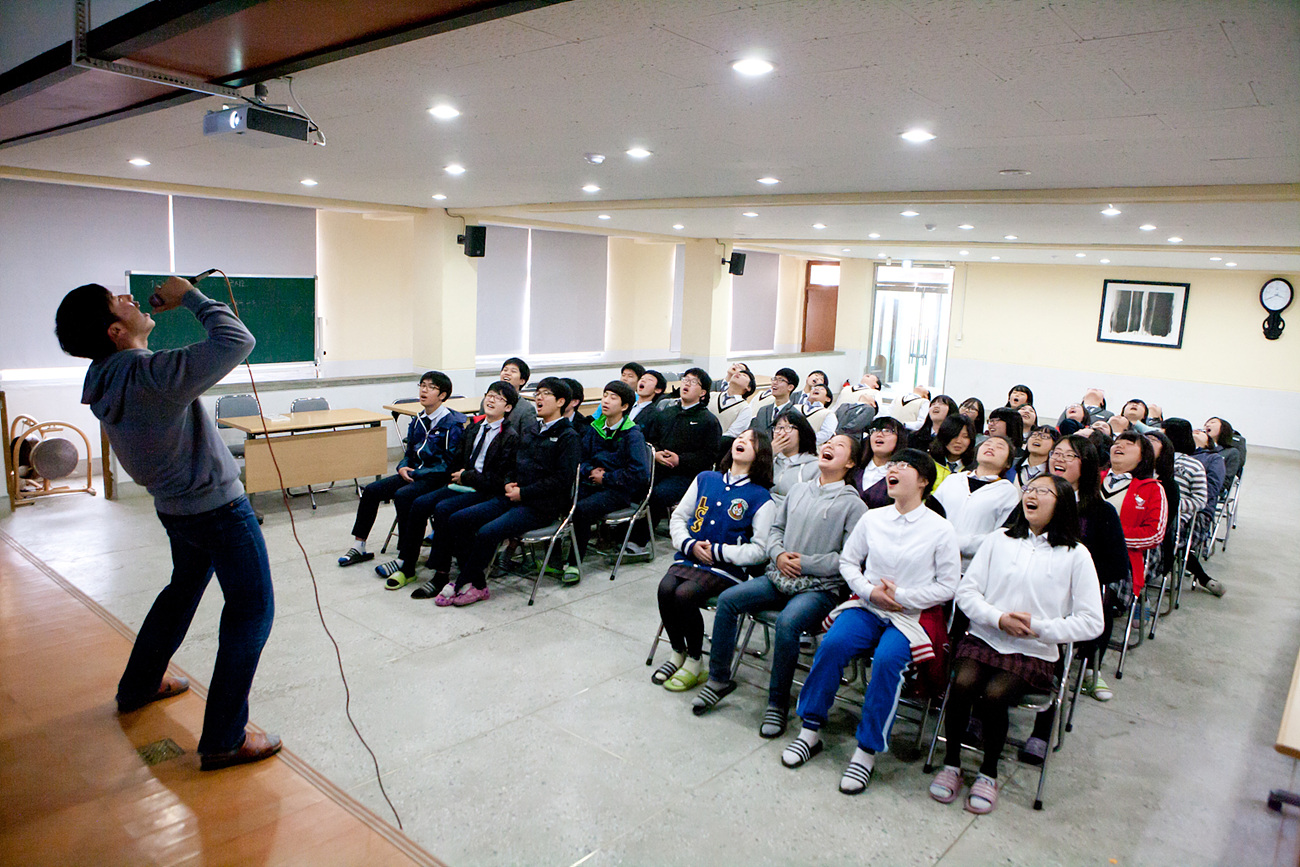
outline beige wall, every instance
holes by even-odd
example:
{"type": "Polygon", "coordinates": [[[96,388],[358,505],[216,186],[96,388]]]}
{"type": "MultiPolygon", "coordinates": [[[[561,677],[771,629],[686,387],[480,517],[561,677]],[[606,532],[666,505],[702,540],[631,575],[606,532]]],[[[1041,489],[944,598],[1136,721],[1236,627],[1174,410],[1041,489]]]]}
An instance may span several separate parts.
{"type": "Polygon", "coordinates": [[[608,252],[608,281],[605,348],[609,351],[624,351],[647,357],[667,352],[670,340],[676,244],[646,242],[621,238],[610,238],[608,252]]]}
{"type": "Polygon", "coordinates": [[[776,306],[774,351],[778,353],[797,353],[802,345],[805,284],[808,258],[781,254],[779,262],[777,300],[776,306]]]}

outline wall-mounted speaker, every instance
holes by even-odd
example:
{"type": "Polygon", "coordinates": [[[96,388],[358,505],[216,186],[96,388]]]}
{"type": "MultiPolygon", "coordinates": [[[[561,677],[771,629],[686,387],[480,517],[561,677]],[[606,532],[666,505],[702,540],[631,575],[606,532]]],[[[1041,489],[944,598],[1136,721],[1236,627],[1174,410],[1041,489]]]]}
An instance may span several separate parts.
{"type": "Polygon", "coordinates": [[[728,270],[729,274],[736,276],[743,276],[746,259],[746,253],[733,252],[730,260],[728,270]]]}
{"type": "Polygon", "coordinates": [[[463,244],[465,256],[474,258],[483,257],[485,253],[486,225],[466,225],[464,235],[458,236],[457,242],[463,244]]]}

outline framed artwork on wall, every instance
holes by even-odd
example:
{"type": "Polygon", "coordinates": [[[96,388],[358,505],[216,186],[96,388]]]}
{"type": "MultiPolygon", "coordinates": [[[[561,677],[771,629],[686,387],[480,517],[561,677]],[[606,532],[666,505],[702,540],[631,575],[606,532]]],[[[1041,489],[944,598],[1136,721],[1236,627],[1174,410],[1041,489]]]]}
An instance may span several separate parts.
{"type": "Polygon", "coordinates": [[[1115,280],[1104,280],[1097,341],[1181,349],[1190,284],[1166,282],[1115,280]]]}

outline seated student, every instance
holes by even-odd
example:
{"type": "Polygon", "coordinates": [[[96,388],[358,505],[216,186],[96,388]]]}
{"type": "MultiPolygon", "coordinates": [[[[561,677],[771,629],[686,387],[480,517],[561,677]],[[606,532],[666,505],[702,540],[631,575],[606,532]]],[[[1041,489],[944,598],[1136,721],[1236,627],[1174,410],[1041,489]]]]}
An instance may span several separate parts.
{"type": "Polygon", "coordinates": [[[1162,485],[1153,477],[1154,453],[1150,441],[1135,431],[1127,431],[1116,437],[1110,451],[1110,468],[1102,474],[1101,487],[1102,496],[1115,507],[1119,514],[1128,547],[1132,577],[1132,592],[1141,596],[1145,584],[1145,558],[1147,549],[1160,545],[1164,539],[1167,519],[1167,502],[1162,485]]]}
{"type": "MultiPolygon", "coordinates": [[[[640,501],[649,485],[650,469],[643,433],[625,413],[634,403],[634,393],[623,381],[615,380],[606,384],[602,397],[600,416],[582,429],[583,456],[581,466],[582,481],[573,518],[577,545],[575,554],[579,561],[586,556],[593,523],[608,514],[640,501]]],[[[581,576],[576,564],[565,567],[562,583],[576,584],[581,576]]]]}
{"type": "Polygon", "coordinates": [[[847,402],[868,402],[877,407],[880,400],[882,385],[880,377],[868,367],[855,385],[846,383],[840,391],[835,402],[836,407],[847,402]]]}
{"type": "Polygon", "coordinates": [[[1244,441],[1229,422],[1219,417],[1212,417],[1205,422],[1203,428],[1225,462],[1225,484],[1238,477],[1245,458],[1244,451],[1244,441]]]}
{"type": "Polygon", "coordinates": [[[1022,431],[1024,439],[1018,445],[1018,450],[1023,450],[1027,440],[1029,432],[1038,425],[1038,419],[1036,410],[1031,404],[1025,404],[1016,409],[1022,419],[1022,431]]]}
{"type": "Polygon", "coordinates": [[[708,679],[702,668],[704,626],[700,611],[710,598],[747,579],[745,569],[765,562],[767,539],[774,511],[769,492],[771,481],[771,448],[765,434],[747,430],[738,437],[716,471],[703,471],[692,481],[671,515],[671,537],[677,554],[658,588],[658,605],[663,626],[672,647],[672,656],[652,674],[652,682],[675,692],[687,691],[708,679]]]}
{"type": "Polygon", "coordinates": [[[994,409],[990,414],[986,426],[986,433],[990,436],[1005,436],[1017,445],[1017,454],[1023,446],[1024,440],[1024,425],[1020,410],[1006,407],[994,409]]]}
{"type": "Polygon", "coordinates": [[[754,414],[750,427],[771,436],[774,423],[777,417],[788,410],[793,409],[798,405],[795,400],[795,390],[798,386],[798,375],[791,368],[780,368],[772,377],[770,390],[774,402],[761,405],[754,414]]]}
{"type": "Polygon", "coordinates": [[[627,414],[633,421],[644,428],[652,414],[655,406],[663,397],[667,387],[667,381],[663,374],[655,370],[647,370],[639,379],[635,387],[636,401],[627,414]]]}
{"type": "Polygon", "coordinates": [[[857,795],[869,785],[876,754],[886,750],[904,674],[909,664],[932,658],[934,650],[919,617],[923,611],[951,600],[960,576],[960,554],[953,525],[923,504],[935,480],[935,465],[925,453],[907,448],[897,454],[886,475],[894,506],[867,511],[857,523],[842,551],[839,571],[855,596],[837,609],[839,613],[820,643],[810,672],[799,697],[797,712],[802,720],[802,731],[782,752],[782,763],[789,768],[799,768],[823,749],[820,732],[840,684],[844,667],[856,656],[873,652],[871,671],[857,733],[857,748],[839,783],[840,792],[857,795]]]}
{"type": "Polygon", "coordinates": [[[453,595],[441,594],[434,601],[438,606],[465,606],[490,598],[485,572],[500,542],[551,523],[568,510],[572,502],[572,488],[581,456],[580,436],[560,412],[569,398],[569,389],[560,378],[546,377],[538,383],[534,399],[540,425],[521,436],[513,470],[508,472],[503,494],[452,513],[444,521],[436,523],[430,559],[446,560],[445,550],[448,546],[461,564],[453,595]]]}
{"type": "Polygon", "coordinates": [[[817,384],[812,387],[811,394],[807,396],[806,402],[800,404],[800,409],[816,436],[827,419],[832,413],[830,408],[833,400],[825,385],[817,384]]]}
{"type": "Polygon", "coordinates": [[[397,465],[397,473],[369,484],[364,488],[352,530],[354,541],[345,554],[338,558],[338,566],[348,566],[373,559],[374,554],[366,551],[366,541],[375,521],[380,503],[394,500],[400,527],[403,523],[413,499],[447,485],[467,417],[443,405],[453,390],[450,378],[440,371],[428,371],[421,378],[419,385],[420,413],[410,421],[404,455],[397,465]]]}
{"type": "Polygon", "coordinates": [[[1144,400],[1134,398],[1126,402],[1122,408],[1120,415],[1126,419],[1131,427],[1142,433],[1148,433],[1158,428],[1147,422],[1149,411],[1148,406],[1144,400]]]}
{"type": "Polygon", "coordinates": [[[977,448],[976,464],[973,469],[953,473],[935,490],[934,495],[957,534],[964,572],[986,537],[1002,525],[1019,501],[1020,488],[1004,476],[1014,460],[1015,449],[1009,437],[994,435],[977,448]]]}
{"type": "Polygon", "coordinates": [[[869,509],[892,505],[893,501],[888,492],[887,469],[895,453],[906,446],[906,430],[902,422],[890,417],[874,419],[864,441],[863,458],[849,475],[846,480],[859,494],[869,509]]]}
{"type": "Polygon", "coordinates": [[[1102,604],[1096,571],[1087,549],[1079,543],[1079,517],[1073,490],[1064,480],[1047,475],[1028,484],[1007,528],[995,531],[984,541],[956,589],[956,604],[970,619],[969,631],[956,646],[954,673],[945,713],[946,747],[944,765],[929,787],[932,798],[946,804],[955,800],[961,788],[961,744],[977,701],[982,724],[983,760],[964,807],[973,814],[987,814],[996,807],[999,758],[1006,742],[1009,708],[1029,692],[1051,692],[1060,644],[1095,638],[1102,630],[1102,604]]]}
{"type": "Polygon", "coordinates": [[[1025,451],[1015,463],[1015,484],[1021,489],[1030,481],[1038,476],[1048,472],[1048,457],[1060,438],[1059,431],[1048,425],[1037,425],[1032,428],[1029,434],[1025,451]]]}
{"type": "Polygon", "coordinates": [[[537,415],[532,397],[523,395],[524,386],[528,383],[531,371],[528,364],[522,358],[512,357],[503,362],[500,374],[500,379],[512,385],[520,394],[521,399],[510,415],[508,424],[520,438],[525,431],[536,427],[537,415]]]}
{"type": "MultiPolygon", "coordinates": [[[[655,410],[649,422],[643,429],[646,440],[655,447],[655,485],[650,500],[650,519],[655,524],[674,509],[697,475],[713,466],[721,445],[722,430],[718,420],[709,409],[707,398],[712,384],[708,374],[700,368],[690,368],[682,376],[679,400],[666,402],[655,410]]],[[[648,538],[645,528],[639,524],[633,528],[628,550],[635,554],[644,554],[648,538]]]]}
{"type": "MultiPolygon", "coordinates": [[[[824,371],[818,370],[814,370],[806,377],[803,389],[795,395],[797,402],[806,405],[813,402],[812,397],[814,387],[819,385],[823,387],[828,395],[830,393],[828,376],[824,371]]],[[[826,403],[829,405],[829,399],[826,403]]]]}
{"type": "Polygon", "coordinates": [[[860,439],[879,414],[880,401],[879,378],[873,373],[864,373],[860,382],[854,386],[847,386],[840,392],[832,412],[826,415],[819,429],[817,438],[819,447],[836,434],[846,434],[860,439]]]}
{"type": "Polygon", "coordinates": [[[1034,401],[1033,393],[1029,386],[1021,384],[1016,384],[1009,390],[1007,399],[1006,406],[1014,409],[1026,404],[1032,405],[1034,401]]]}
{"type": "MultiPolygon", "coordinates": [[[[1179,527],[1178,517],[1181,509],[1180,494],[1176,473],[1176,452],[1167,436],[1161,430],[1144,434],[1152,446],[1154,459],[1153,466],[1153,477],[1157,479],[1165,492],[1168,514],[1165,535],[1161,544],[1148,550],[1146,556],[1146,573],[1153,582],[1156,577],[1172,575],[1179,527]]],[[[1117,416],[1107,421],[1114,421],[1117,416]]]]}
{"type": "MultiPolygon", "coordinates": [[[[506,476],[515,465],[518,437],[508,423],[508,416],[519,401],[518,392],[507,382],[498,380],[489,384],[482,402],[485,414],[473,422],[462,437],[460,451],[448,486],[416,498],[412,503],[406,520],[399,530],[398,559],[397,567],[386,572],[387,584],[397,589],[415,580],[422,539],[427,522],[432,518],[435,528],[452,513],[503,494],[506,476]]],[[[433,598],[447,586],[451,561],[450,550],[445,550],[441,558],[433,556],[441,549],[435,547],[430,556],[429,565],[434,571],[433,579],[415,588],[411,595],[416,599],[433,598]]]]}
{"type": "Polygon", "coordinates": [[[1186,568],[1202,587],[1217,597],[1221,597],[1226,591],[1225,585],[1208,575],[1200,561],[1200,551],[1212,534],[1214,512],[1217,506],[1219,495],[1226,478],[1226,466],[1221,456],[1208,449],[1208,435],[1203,431],[1193,431],[1189,421],[1179,418],[1171,418],[1165,421],[1164,431],[1171,441],[1176,451],[1200,462],[1205,471],[1207,488],[1205,505],[1194,516],[1191,530],[1194,556],[1188,556],[1186,568]],[[1195,437],[1199,432],[1201,439],[1195,437]]]}
{"type": "Polygon", "coordinates": [[[744,362],[737,361],[731,363],[728,367],[726,373],[725,378],[719,379],[711,379],[711,386],[710,391],[726,391],[736,373],[740,371],[752,372],[744,362]]]}
{"type": "Polygon", "coordinates": [[[731,378],[726,389],[710,397],[708,402],[710,411],[716,416],[723,431],[720,453],[730,448],[731,441],[738,437],[740,433],[749,428],[755,411],[750,399],[756,389],[756,380],[749,370],[738,370],[731,378]]]}
{"type": "Polygon", "coordinates": [[[903,423],[911,430],[916,429],[923,421],[930,408],[930,391],[925,385],[917,385],[909,392],[902,395],[894,401],[888,409],[888,414],[903,423]]]}
{"type": "Polygon", "coordinates": [[[773,453],[773,484],[771,490],[772,499],[778,507],[795,484],[815,478],[817,474],[818,458],[815,433],[799,409],[793,407],[776,418],[771,442],[773,453]]]}
{"type": "MultiPolygon", "coordinates": [[[[1086,414],[1086,420],[1080,420],[1081,424],[1087,425],[1097,421],[1105,421],[1114,414],[1107,409],[1103,389],[1093,387],[1086,390],[1078,405],[1082,406],[1086,414]]],[[[1058,421],[1058,427],[1068,416],[1064,411],[1058,421]]]]}
{"type": "Polygon", "coordinates": [[[919,426],[915,428],[908,424],[908,428],[914,431],[910,435],[907,443],[908,447],[919,449],[923,451],[928,449],[939,428],[949,416],[960,416],[960,411],[955,401],[947,395],[939,395],[932,400],[926,415],[920,422],[919,426]]]}
{"type": "Polygon", "coordinates": [[[936,466],[936,475],[935,488],[941,485],[951,473],[964,471],[974,467],[976,458],[976,432],[972,422],[957,413],[945,419],[939,426],[938,432],[931,441],[928,451],[936,466]]]}
{"type": "Polygon", "coordinates": [[[1063,436],[1074,432],[1089,426],[1087,410],[1081,404],[1075,403],[1069,405],[1063,411],[1057,425],[1063,436]],[[1065,425],[1067,421],[1075,425],[1071,431],[1067,431],[1065,425]]]}
{"type": "Polygon", "coordinates": [[[632,361],[624,364],[621,369],[620,374],[620,379],[631,388],[635,389],[642,376],[646,373],[646,368],[637,362],[632,361]]]}
{"type": "Polygon", "coordinates": [[[985,408],[981,400],[975,397],[969,397],[960,404],[959,409],[959,413],[965,417],[971,419],[977,431],[983,432],[985,429],[986,415],[985,408]]]}
{"type": "Polygon", "coordinates": [[[562,415],[578,430],[591,426],[592,418],[579,412],[579,408],[585,400],[585,387],[575,379],[566,377],[562,379],[569,391],[570,397],[566,402],[562,415]]]}
{"type": "Polygon", "coordinates": [[[777,507],[767,544],[768,564],[764,575],[728,588],[719,597],[713,625],[708,682],[693,702],[693,713],[701,716],[737,687],[730,675],[739,615],[760,611],[780,611],[776,623],[767,708],[761,722],[760,735],[765,738],[779,737],[786,730],[791,688],[798,658],[800,635],[819,630],[823,618],[844,598],[845,584],[840,572],[839,553],[866,508],[854,489],[845,484],[845,476],[861,457],[861,447],[857,439],[839,434],[822,447],[817,461],[818,477],[795,485],[777,507]]]}
{"type": "Polygon", "coordinates": [[[1116,437],[1112,436],[1105,422],[1100,422],[1104,429],[1099,429],[1095,427],[1085,430],[1081,429],[1080,433],[1086,435],[1098,451],[1101,461],[1101,468],[1104,472],[1109,469],[1111,450],[1116,437]]]}

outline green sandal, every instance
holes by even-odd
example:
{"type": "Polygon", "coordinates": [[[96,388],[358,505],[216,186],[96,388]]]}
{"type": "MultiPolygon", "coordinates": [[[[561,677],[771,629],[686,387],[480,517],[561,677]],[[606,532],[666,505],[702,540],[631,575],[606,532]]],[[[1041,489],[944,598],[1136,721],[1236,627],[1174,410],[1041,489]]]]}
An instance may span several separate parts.
{"type": "Polygon", "coordinates": [[[708,674],[706,670],[692,674],[683,667],[673,674],[664,685],[665,690],[676,692],[684,692],[706,683],[708,679],[708,674]]]}
{"type": "Polygon", "coordinates": [[[397,571],[385,579],[385,588],[388,590],[398,590],[417,580],[415,575],[407,575],[401,571],[397,571]]]}

